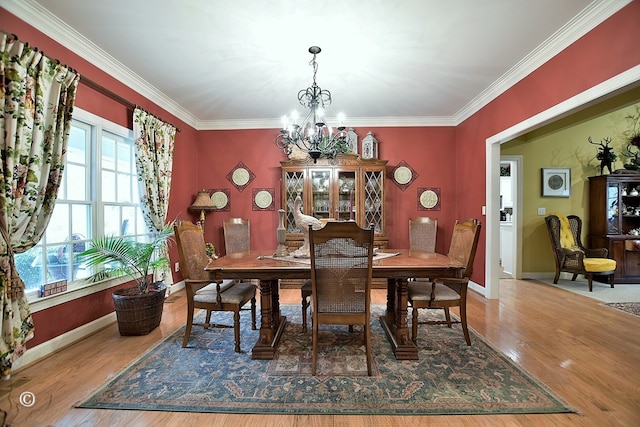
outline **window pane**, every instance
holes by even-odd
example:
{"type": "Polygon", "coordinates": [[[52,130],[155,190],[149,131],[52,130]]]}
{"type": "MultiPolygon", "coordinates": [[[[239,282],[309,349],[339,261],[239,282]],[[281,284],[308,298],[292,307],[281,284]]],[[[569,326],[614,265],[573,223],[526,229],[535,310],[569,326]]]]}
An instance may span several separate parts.
{"type": "Polygon", "coordinates": [[[104,207],[104,235],[108,236],[111,235],[120,235],[121,224],[120,217],[120,206],[106,205],[104,207]]]}
{"type": "Polygon", "coordinates": [[[55,206],[46,231],[45,236],[47,243],[56,243],[63,242],[71,237],[71,234],[69,228],[69,208],[68,204],[58,201],[55,206]]]}
{"type": "Polygon", "coordinates": [[[115,141],[111,138],[104,136],[103,135],[101,147],[102,155],[102,166],[101,164],[102,169],[115,170],[115,164],[116,166],[115,157],[116,156],[115,149],[115,141]]]}
{"type": "Polygon", "coordinates": [[[133,149],[131,144],[125,141],[120,141],[117,146],[117,154],[118,164],[117,168],[118,172],[125,173],[129,174],[132,173],[132,159],[134,159],[132,148],[133,149]]]}
{"type": "Polygon", "coordinates": [[[81,204],[72,204],[72,231],[73,235],[79,235],[83,239],[89,239],[91,234],[90,232],[91,222],[91,210],[89,205],[81,204]]]}
{"type": "Polygon", "coordinates": [[[71,128],[67,151],[67,162],[69,163],[86,164],[86,157],[87,145],[89,141],[89,136],[90,132],[88,127],[80,127],[80,123],[74,122],[71,128]]]}
{"type": "Polygon", "coordinates": [[[102,176],[102,201],[107,202],[116,202],[116,189],[115,172],[103,171],[102,176]]]}
{"type": "Polygon", "coordinates": [[[65,181],[71,183],[68,187],[66,194],[66,199],[73,200],[86,200],[86,167],[72,164],[68,164],[64,172],[66,176],[65,181]]]}
{"type": "Polygon", "coordinates": [[[42,270],[43,246],[38,245],[21,254],[16,254],[15,257],[16,266],[21,278],[25,282],[26,290],[38,289],[43,282],[43,268],[42,270]]]}
{"type": "Polygon", "coordinates": [[[118,202],[132,202],[131,195],[131,175],[127,174],[118,173],[117,180],[118,178],[117,196],[118,202]]]}

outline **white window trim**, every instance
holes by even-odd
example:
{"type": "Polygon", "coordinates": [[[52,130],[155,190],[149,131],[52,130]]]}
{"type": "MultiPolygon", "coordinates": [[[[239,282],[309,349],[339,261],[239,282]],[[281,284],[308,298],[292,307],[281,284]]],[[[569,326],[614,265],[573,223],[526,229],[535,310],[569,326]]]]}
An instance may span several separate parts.
{"type": "MultiPolygon", "coordinates": [[[[76,281],[74,287],[64,292],[46,297],[39,297],[39,290],[32,290],[25,293],[32,313],[47,309],[51,307],[109,289],[132,280],[128,277],[115,278],[96,283],[76,281]]],[[[73,114],[73,119],[80,120],[107,130],[113,134],[125,138],[133,139],[133,130],[126,128],[87,111],[74,107],[73,114]]],[[[95,168],[96,165],[95,158],[91,158],[91,167],[95,168]]],[[[95,156],[99,154],[99,150],[92,155],[95,156]]]]}

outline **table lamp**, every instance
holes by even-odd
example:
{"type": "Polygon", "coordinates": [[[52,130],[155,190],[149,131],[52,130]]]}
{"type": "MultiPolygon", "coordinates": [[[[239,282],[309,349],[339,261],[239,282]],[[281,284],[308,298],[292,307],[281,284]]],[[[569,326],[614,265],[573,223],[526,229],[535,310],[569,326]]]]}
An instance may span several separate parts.
{"type": "Polygon", "coordinates": [[[209,193],[207,190],[204,189],[198,192],[196,199],[193,203],[189,208],[189,210],[194,211],[200,211],[200,216],[199,223],[202,228],[204,233],[205,216],[205,212],[208,211],[215,210],[215,206],[211,200],[209,193]]]}

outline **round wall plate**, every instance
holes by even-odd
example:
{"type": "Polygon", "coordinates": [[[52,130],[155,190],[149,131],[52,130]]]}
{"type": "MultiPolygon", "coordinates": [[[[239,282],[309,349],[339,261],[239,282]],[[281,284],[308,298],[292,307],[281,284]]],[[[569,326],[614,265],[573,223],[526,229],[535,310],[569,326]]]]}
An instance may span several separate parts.
{"type": "Polygon", "coordinates": [[[394,180],[399,184],[403,185],[407,184],[411,181],[412,177],[412,170],[409,168],[405,166],[400,166],[395,169],[394,174],[394,180]]]}
{"type": "Polygon", "coordinates": [[[244,168],[240,167],[234,170],[232,176],[233,183],[239,186],[243,186],[247,184],[248,183],[250,178],[250,174],[248,170],[244,168]]]}
{"type": "Polygon", "coordinates": [[[216,209],[221,209],[225,207],[228,203],[228,197],[224,192],[220,191],[215,191],[211,196],[211,200],[216,209]]]}
{"type": "Polygon", "coordinates": [[[429,209],[431,209],[437,205],[438,201],[438,195],[432,190],[426,190],[421,193],[420,198],[420,202],[423,207],[429,209]]]}
{"type": "Polygon", "coordinates": [[[417,207],[418,211],[437,211],[441,210],[441,188],[417,188],[417,207]]]}
{"type": "Polygon", "coordinates": [[[258,207],[262,209],[265,209],[272,205],[273,199],[272,195],[267,191],[265,190],[260,190],[255,196],[255,202],[258,207]]]}

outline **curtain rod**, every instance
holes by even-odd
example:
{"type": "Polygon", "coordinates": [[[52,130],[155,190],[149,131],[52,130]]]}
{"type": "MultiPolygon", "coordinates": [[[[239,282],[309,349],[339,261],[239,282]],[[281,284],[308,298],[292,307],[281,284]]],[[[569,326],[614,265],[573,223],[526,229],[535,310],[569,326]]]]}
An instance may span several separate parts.
{"type": "MultiPolygon", "coordinates": [[[[80,82],[87,86],[116,101],[130,109],[133,110],[136,108],[144,109],[133,103],[132,103],[119,95],[108,89],[85,77],[81,75],[80,82]]],[[[155,115],[154,116],[164,122],[166,121],[155,115]]],[[[181,132],[181,130],[174,126],[176,128],[176,132],[181,132]]],[[[153,114],[146,111],[150,114],[153,115],[153,114]]]]}

